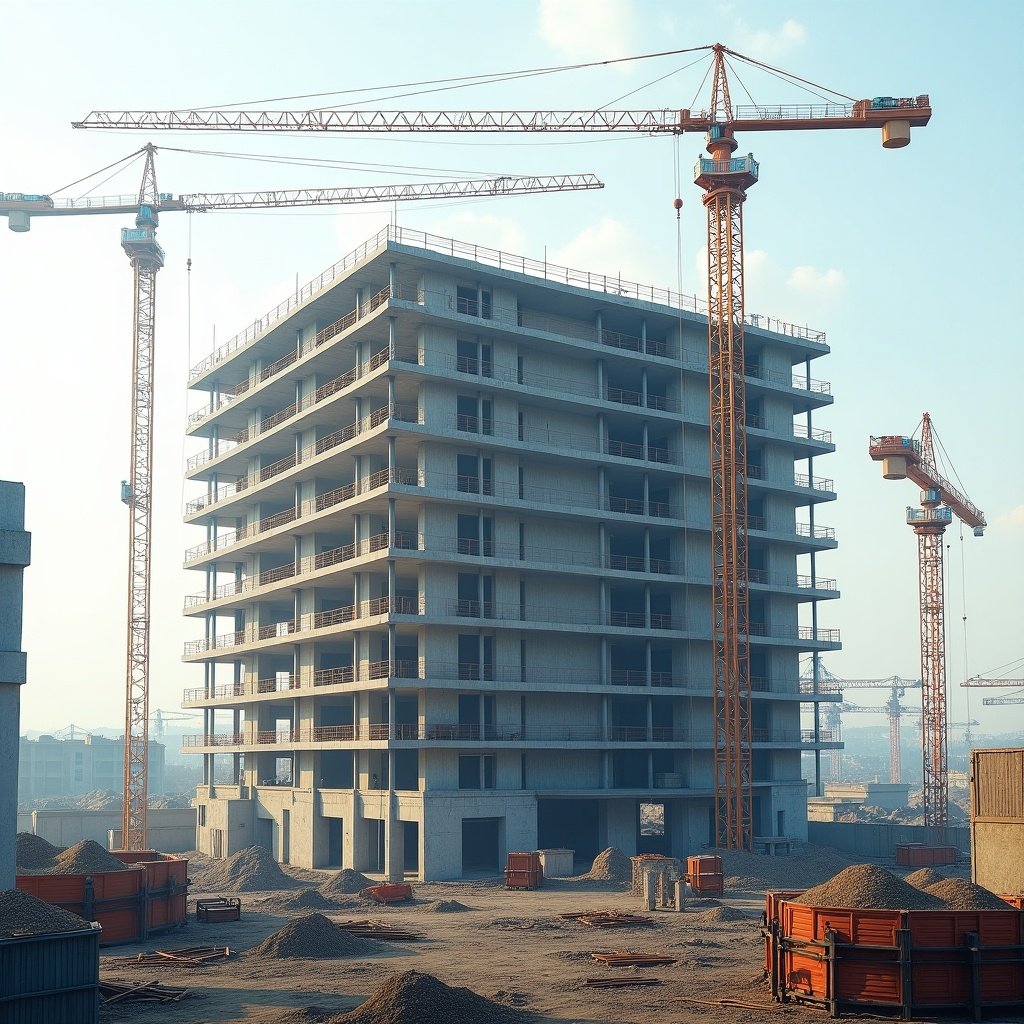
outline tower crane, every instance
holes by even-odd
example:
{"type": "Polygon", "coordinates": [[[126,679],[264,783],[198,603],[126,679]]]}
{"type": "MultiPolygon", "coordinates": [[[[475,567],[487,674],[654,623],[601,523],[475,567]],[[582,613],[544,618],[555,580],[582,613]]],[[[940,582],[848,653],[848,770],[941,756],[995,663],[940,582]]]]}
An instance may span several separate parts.
{"type": "Polygon", "coordinates": [[[965,495],[942,476],[935,464],[932,422],[929,413],[925,412],[922,420],[920,441],[912,437],[890,435],[870,438],[869,457],[882,463],[883,478],[893,480],[909,478],[920,487],[921,508],[907,507],[906,520],[918,537],[920,631],[922,699],[923,800],[926,826],[941,831],[948,823],[948,772],[943,549],[943,535],[954,514],[973,530],[975,536],[982,536],[987,524],[984,514],[965,495]]]}
{"type": "Polygon", "coordinates": [[[157,708],[148,720],[153,726],[153,738],[161,742],[166,734],[166,723],[170,721],[178,721],[193,720],[202,716],[194,714],[175,712],[157,708]]]}
{"type": "MultiPolygon", "coordinates": [[[[606,132],[677,136],[686,133],[705,133],[708,157],[698,159],[694,174],[707,214],[708,260],[708,327],[711,473],[713,699],[714,727],[714,796],[717,842],[720,847],[750,849],[752,845],[752,731],[750,657],[744,322],[743,204],[748,189],[758,181],[759,166],[751,154],[734,158],[741,132],[879,128],[886,150],[908,145],[912,127],[926,126],[932,114],[928,95],[852,100],[811,105],[733,106],[727,69],[730,57],[779,75],[785,74],[717,43],[702,48],[712,55],[713,69],[710,104],[707,109],[475,111],[404,111],[325,109],[289,110],[233,110],[93,111],[73,126],[80,128],[315,132],[601,133],[606,132]]],[[[790,74],[789,80],[810,84],[790,74]]]]}
{"type": "MultiPolygon", "coordinates": [[[[900,702],[908,689],[921,689],[921,680],[903,678],[896,675],[876,679],[870,678],[845,680],[835,675],[819,662],[820,692],[839,693],[847,689],[886,689],[890,691],[887,703],[878,710],[887,713],[889,720],[889,783],[898,783],[902,781],[901,751],[899,742],[900,730],[900,718],[904,711],[900,702]]],[[[826,713],[826,723],[836,737],[841,736],[841,716],[844,711],[854,709],[854,705],[830,705],[826,713]]],[[[834,781],[841,777],[841,749],[831,751],[831,775],[834,781]]],[[[807,679],[810,668],[806,668],[802,678],[807,679]]]]}
{"type": "MultiPolygon", "coordinates": [[[[961,683],[961,687],[969,687],[990,688],[994,687],[1005,688],[1019,688],[1024,687],[1024,679],[990,678],[975,676],[961,683]]],[[[1003,706],[1024,704],[1024,691],[1003,695],[983,698],[982,702],[983,706],[1003,706]]]]}
{"type": "Polygon", "coordinates": [[[165,252],[155,239],[160,213],[349,204],[471,196],[493,197],[544,192],[603,188],[603,183],[591,174],[532,177],[514,177],[331,189],[175,195],[158,192],[154,159],[157,147],[149,143],[133,156],[144,154],[143,178],[137,195],[60,201],[44,194],[0,193],[0,216],[7,216],[10,230],[26,233],[34,217],[99,214],[135,214],[135,227],[121,229],[122,246],[132,265],[134,280],[131,471],[129,479],[121,484],[121,499],[130,509],[124,780],[122,834],[125,850],[147,849],[150,599],[154,369],[156,274],[164,266],[165,252]]]}

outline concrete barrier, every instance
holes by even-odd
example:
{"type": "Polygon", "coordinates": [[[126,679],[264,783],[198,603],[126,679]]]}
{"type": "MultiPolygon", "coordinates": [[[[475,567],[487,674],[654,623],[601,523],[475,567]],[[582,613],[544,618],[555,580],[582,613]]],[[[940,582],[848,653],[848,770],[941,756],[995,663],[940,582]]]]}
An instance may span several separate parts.
{"type": "MultiPolygon", "coordinates": [[[[897,845],[920,843],[931,845],[936,843],[935,830],[919,825],[905,825],[887,822],[808,822],[808,841],[813,844],[832,847],[850,855],[865,859],[884,860],[895,860],[897,845]]],[[[964,856],[970,856],[970,829],[965,826],[951,826],[945,829],[939,845],[956,847],[964,856]]]]}
{"type": "MultiPolygon", "coordinates": [[[[67,847],[89,838],[107,848],[119,848],[108,846],[109,834],[112,830],[117,832],[119,841],[121,822],[121,811],[117,809],[108,811],[48,810],[32,812],[32,825],[29,830],[56,846],[67,847]]],[[[179,809],[156,809],[148,811],[148,825],[151,833],[150,846],[166,853],[184,852],[195,848],[196,808],[179,809]]]]}

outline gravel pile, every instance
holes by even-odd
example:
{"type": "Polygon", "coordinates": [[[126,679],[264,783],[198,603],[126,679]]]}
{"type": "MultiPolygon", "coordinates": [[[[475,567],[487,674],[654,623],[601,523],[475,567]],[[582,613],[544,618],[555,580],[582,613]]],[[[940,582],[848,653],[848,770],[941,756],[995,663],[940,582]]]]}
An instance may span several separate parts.
{"type": "Polygon", "coordinates": [[[372,880],[361,873],[350,868],[345,868],[338,872],[330,879],[319,887],[320,894],[329,897],[339,895],[354,895],[375,884],[372,880]]]}
{"type": "Polygon", "coordinates": [[[59,874],[86,874],[134,870],[143,869],[124,864],[93,840],[84,840],[56,854],[48,873],[59,874]]]}
{"type": "Polygon", "coordinates": [[[279,910],[317,910],[326,909],[335,910],[339,908],[337,902],[327,899],[315,889],[309,888],[285,896],[266,900],[260,905],[279,910]]]}
{"type": "Polygon", "coordinates": [[[326,917],[317,913],[311,913],[290,922],[270,935],[250,952],[254,956],[273,959],[299,958],[304,959],[320,959],[371,955],[380,951],[383,947],[378,942],[353,936],[332,924],[326,917]]]}
{"type": "Polygon", "coordinates": [[[209,891],[247,892],[294,888],[298,884],[282,871],[270,852],[263,847],[253,846],[239,851],[223,861],[217,862],[203,874],[202,889],[209,891]]]}
{"type": "Polygon", "coordinates": [[[728,906],[717,906],[693,915],[692,920],[703,924],[713,924],[725,922],[749,921],[748,915],[742,911],[728,906]]]}
{"type": "Polygon", "coordinates": [[[356,1010],[336,1018],[332,1024],[516,1024],[524,1019],[519,1011],[500,1005],[465,988],[449,987],[431,974],[414,971],[408,971],[389,978],[356,1010]]]}
{"type": "Polygon", "coordinates": [[[927,888],[927,892],[941,900],[950,908],[956,910],[1006,910],[1011,908],[995,894],[981,886],[962,878],[945,878],[927,888]]]}
{"type": "Polygon", "coordinates": [[[18,889],[0,891],[0,937],[6,938],[21,934],[45,934],[53,932],[68,932],[91,928],[89,922],[72,913],[46,903],[18,889]]]}
{"type": "Polygon", "coordinates": [[[629,883],[632,878],[632,865],[630,859],[617,848],[610,846],[596,856],[588,873],[574,877],[584,880],[603,881],[621,883],[629,883]]]}
{"type": "Polygon", "coordinates": [[[770,857],[745,851],[719,849],[708,851],[722,857],[726,889],[747,891],[784,890],[799,889],[817,885],[830,879],[843,869],[857,862],[835,850],[810,844],[797,844],[789,856],[770,857]]]}
{"type": "Polygon", "coordinates": [[[54,846],[40,836],[30,833],[21,832],[16,835],[16,869],[18,873],[23,873],[45,871],[51,867],[53,859],[60,853],[60,848],[54,846]]]}
{"type": "Polygon", "coordinates": [[[468,911],[474,909],[465,905],[458,901],[454,900],[442,900],[432,902],[427,904],[422,908],[425,912],[436,913],[459,913],[468,911]]]}
{"type": "Polygon", "coordinates": [[[948,877],[936,871],[931,867],[923,867],[906,876],[905,881],[916,888],[922,889],[926,889],[935,884],[944,880],[948,877]]]}
{"type": "Polygon", "coordinates": [[[943,909],[943,903],[938,897],[915,887],[876,865],[859,864],[845,868],[828,881],[807,890],[792,902],[827,908],[914,910],[943,909]]]}

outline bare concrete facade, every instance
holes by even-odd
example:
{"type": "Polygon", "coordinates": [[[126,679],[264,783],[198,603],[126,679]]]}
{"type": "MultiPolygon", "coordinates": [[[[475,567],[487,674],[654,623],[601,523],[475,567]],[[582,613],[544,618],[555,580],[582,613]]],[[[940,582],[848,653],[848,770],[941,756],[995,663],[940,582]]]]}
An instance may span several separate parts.
{"type": "MultiPolygon", "coordinates": [[[[499,869],[507,851],[568,846],[583,859],[606,845],[684,855],[709,844],[712,806],[712,682],[706,318],[668,294],[392,227],[326,273],[311,287],[195,367],[189,385],[207,396],[188,427],[207,447],[189,461],[188,479],[204,486],[186,514],[207,535],[185,558],[205,579],[185,610],[205,623],[204,639],[188,645],[184,659],[204,668],[203,685],[185,693],[184,707],[204,709],[205,732],[185,741],[205,762],[198,795],[198,848],[220,857],[257,842],[271,847],[280,860],[313,867],[344,866],[440,879],[499,869]],[[640,828],[640,805],[663,805],[663,826],[640,828]]],[[[829,351],[818,334],[752,316],[747,329],[755,834],[806,837],[806,793],[800,752],[830,744],[800,728],[800,653],[837,649],[836,631],[817,628],[817,602],[837,596],[835,582],[818,576],[815,556],[836,546],[832,531],[814,522],[813,506],[834,499],[831,482],[814,476],[814,460],[834,449],[811,415],[832,402],[828,385],[811,377],[811,361],[829,351]]]]}

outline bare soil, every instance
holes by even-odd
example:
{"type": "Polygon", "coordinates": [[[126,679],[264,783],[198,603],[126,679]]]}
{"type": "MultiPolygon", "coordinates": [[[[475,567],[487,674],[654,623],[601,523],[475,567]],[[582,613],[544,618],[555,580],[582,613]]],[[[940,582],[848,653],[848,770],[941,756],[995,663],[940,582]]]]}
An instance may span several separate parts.
{"type": "MultiPolygon", "coordinates": [[[[101,978],[135,984],[156,980],[190,989],[181,1003],[159,1006],[159,1024],[246,1024],[326,1020],[358,1008],[382,986],[412,969],[515,1009],[524,1024],[666,1024],[703,1019],[709,1024],[754,1024],[809,1014],[805,1009],[771,1004],[762,976],[764,953],[757,923],[764,897],[757,892],[729,893],[715,904],[747,912],[742,920],[708,921],[708,902],[692,901],[686,912],[656,911],[650,926],[602,930],[560,918],[559,914],[606,909],[641,914],[644,908],[617,883],[554,879],[537,891],[508,891],[493,878],[461,883],[415,883],[412,903],[319,911],[333,921],[371,918],[421,934],[420,941],[379,943],[371,954],[332,959],[271,959],[251,954],[201,967],[134,965],[121,959],[145,951],[195,945],[227,946],[242,953],[251,950],[288,922],[309,913],[308,909],[286,909],[279,901],[281,891],[243,894],[240,923],[196,924],[190,909],[195,898],[217,893],[191,892],[188,926],[144,943],[102,949],[101,978]],[[613,968],[591,960],[590,952],[666,953],[678,959],[673,967],[613,968]],[[611,976],[658,977],[664,984],[652,988],[587,989],[585,978],[611,976]],[[705,1004],[724,996],[763,1005],[763,1009],[724,1008],[705,1004]],[[433,913],[442,901],[457,901],[467,909],[457,913],[433,913]]],[[[101,1022],[153,1021],[154,1008],[142,1003],[103,1007],[101,1022]]],[[[317,885],[316,872],[285,869],[293,879],[317,885]]],[[[333,873],[321,872],[319,882],[328,881],[333,873]]]]}

